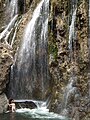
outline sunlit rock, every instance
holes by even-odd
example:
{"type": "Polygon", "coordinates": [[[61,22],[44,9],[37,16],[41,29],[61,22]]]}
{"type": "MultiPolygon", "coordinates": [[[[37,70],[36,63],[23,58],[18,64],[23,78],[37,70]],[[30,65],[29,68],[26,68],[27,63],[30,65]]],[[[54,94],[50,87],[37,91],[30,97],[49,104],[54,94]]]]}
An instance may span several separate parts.
{"type": "Polygon", "coordinates": [[[13,53],[11,48],[7,45],[0,43],[0,93],[1,93],[5,90],[6,86],[7,82],[8,84],[9,78],[8,80],[10,69],[11,64],[12,66],[13,60],[13,56],[12,58],[13,53]]]}

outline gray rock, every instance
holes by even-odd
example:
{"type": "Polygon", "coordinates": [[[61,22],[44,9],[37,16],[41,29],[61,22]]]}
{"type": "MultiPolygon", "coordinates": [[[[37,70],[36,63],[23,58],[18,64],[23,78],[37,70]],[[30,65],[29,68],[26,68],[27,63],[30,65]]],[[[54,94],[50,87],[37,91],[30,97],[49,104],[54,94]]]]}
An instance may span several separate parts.
{"type": "Polygon", "coordinates": [[[6,112],[7,110],[8,104],[8,100],[5,94],[4,93],[0,95],[0,113],[6,112]]]}

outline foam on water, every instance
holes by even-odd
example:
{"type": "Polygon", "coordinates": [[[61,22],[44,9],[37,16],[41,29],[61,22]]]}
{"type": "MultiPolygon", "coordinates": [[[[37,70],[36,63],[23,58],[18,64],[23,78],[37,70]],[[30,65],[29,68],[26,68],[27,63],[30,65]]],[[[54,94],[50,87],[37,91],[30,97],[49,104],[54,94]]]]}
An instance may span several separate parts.
{"type": "Polygon", "coordinates": [[[24,115],[31,116],[33,118],[43,118],[48,119],[46,118],[52,119],[56,119],[65,120],[67,119],[63,116],[57,114],[53,112],[49,112],[49,111],[50,110],[45,107],[40,107],[42,108],[33,109],[25,108],[17,109],[16,112],[21,114],[24,115]]]}

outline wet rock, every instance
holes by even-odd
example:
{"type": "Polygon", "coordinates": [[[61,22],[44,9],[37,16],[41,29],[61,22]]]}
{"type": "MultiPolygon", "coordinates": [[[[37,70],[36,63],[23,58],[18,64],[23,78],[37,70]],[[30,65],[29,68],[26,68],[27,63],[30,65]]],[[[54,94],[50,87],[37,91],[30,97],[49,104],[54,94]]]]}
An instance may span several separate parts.
{"type": "Polygon", "coordinates": [[[1,93],[5,90],[6,86],[7,82],[8,84],[8,79],[10,70],[10,66],[11,66],[13,62],[13,58],[12,55],[13,53],[11,48],[7,45],[3,43],[0,43],[0,93],[1,93]]]}
{"type": "Polygon", "coordinates": [[[0,113],[6,112],[7,110],[8,104],[8,100],[5,94],[4,93],[0,95],[0,113]]]}
{"type": "Polygon", "coordinates": [[[16,109],[17,107],[18,109],[22,107],[22,108],[26,108],[33,109],[37,108],[37,106],[34,102],[30,101],[27,101],[23,102],[15,102],[16,105],[16,109]]]}
{"type": "MultiPolygon", "coordinates": [[[[52,42],[57,48],[56,55],[57,56],[52,58],[54,59],[49,59],[50,67],[49,65],[50,72],[52,76],[52,80],[53,88],[52,87],[53,98],[51,108],[51,110],[55,112],[64,114],[64,115],[72,117],[73,116],[69,114],[73,114],[72,112],[75,107],[75,111],[79,111],[77,114],[79,113],[79,117],[80,120],[84,120],[83,118],[84,117],[89,118],[86,116],[90,116],[87,114],[90,112],[80,111],[80,110],[81,102],[78,106],[77,103],[77,101],[82,98],[81,97],[85,98],[86,94],[88,97],[89,93],[88,76],[88,66],[90,61],[89,60],[88,55],[89,57],[88,48],[88,16],[87,18],[88,12],[88,3],[84,0],[78,2],[77,7],[76,19],[75,23],[76,37],[72,44],[72,49],[70,54],[70,52],[68,46],[69,30],[68,17],[72,17],[70,15],[71,8],[70,10],[71,4],[70,5],[71,1],[65,0],[67,1],[61,0],[51,0],[51,12],[53,16],[54,14],[54,21],[53,23],[53,19],[50,19],[51,26],[54,26],[55,29],[51,30],[52,34],[50,34],[49,41],[50,47],[52,42]],[[77,82],[74,82],[72,88],[73,86],[72,93],[71,91],[68,97],[68,99],[69,106],[67,106],[67,108],[64,109],[63,107],[62,103],[63,105],[65,103],[64,99],[63,94],[65,94],[65,90],[68,85],[70,81],[71,76],[73,76],[73,75],[77,77],[77,82]],[[51,66],[51,63],[55,63],[54,64],[51,66]],[[62,108],[65,110],[62,111],[62,108]],[[84,116],[82,117],[80,117],[80,116],[84,116]],[[79,108],[78,110],[76,109],[79,108]],[[54,34],[55,32],[55,36],[54,34]],[[52,38],[53,36],[53,40],[52,38]]],[[[73,119],[76,119],[78,115],[74,114],[73,119]]],[[[85,108],[86,110],[85,105],[81,107],[84,109],[85,108]]],[[[49,50],[50,54],[52,53],[49,50]]],[[[87,100],[84,102],[87,103],[87,100]]]]}
{"type": "Polygon", "coordinates": [[[7,0],[0,0],[0,27],[2,27],[6,25],[6,15],[5,14],[6,8],[7,2],[8,4],[7,0]]]}

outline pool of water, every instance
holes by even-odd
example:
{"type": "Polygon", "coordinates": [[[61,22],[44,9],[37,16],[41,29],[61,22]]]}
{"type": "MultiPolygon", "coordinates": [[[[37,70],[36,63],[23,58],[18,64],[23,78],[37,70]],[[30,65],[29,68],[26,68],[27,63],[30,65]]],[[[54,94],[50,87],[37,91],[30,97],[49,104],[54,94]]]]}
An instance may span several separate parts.
{"type": "Polygon", "coordinates": [[[25,109],[21,108],[23,109],[17,109],[16,112],[12,113],[10,113],[8,112],[0,115],[0,120],[70,120],[68,119],[63,116],[61,116],[52,112],[49,112],[48,109],[43,108],[41,109],[42,108],[34,109],[30,110],[32,109],[23,108],[25,109]]]}

